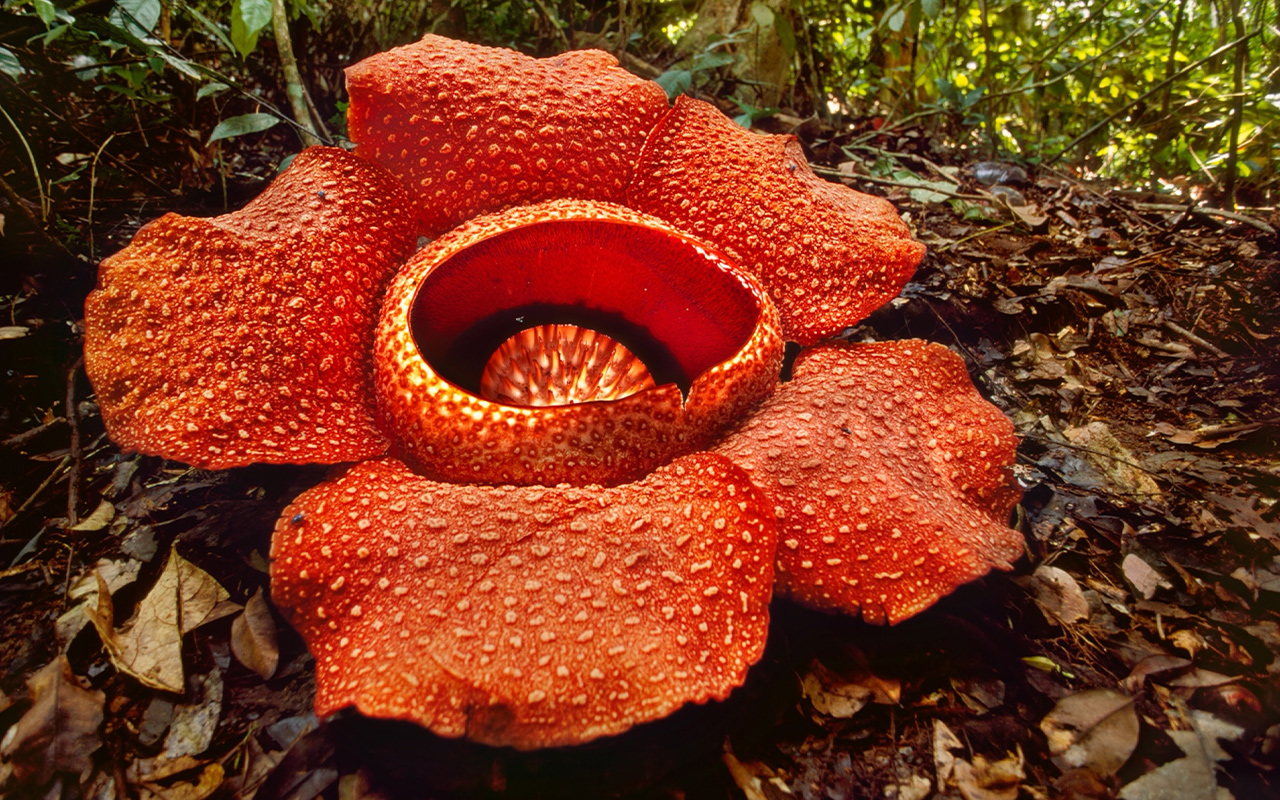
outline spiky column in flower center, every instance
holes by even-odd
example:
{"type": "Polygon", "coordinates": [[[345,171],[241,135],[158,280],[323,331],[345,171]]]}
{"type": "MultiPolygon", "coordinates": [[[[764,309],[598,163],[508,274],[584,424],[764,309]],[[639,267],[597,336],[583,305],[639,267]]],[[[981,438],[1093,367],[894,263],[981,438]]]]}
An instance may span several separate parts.
{"type": "Polygon", "coordinates": [[[620,399],[656,385],[646,365],[625,346],[607,335],[587,328],[566,324],[549,324],[531,327],[512,336],[500,345],[486,363],[481,379],[480,393],[485,399],[516,406],[553,406],[620,399]]]}

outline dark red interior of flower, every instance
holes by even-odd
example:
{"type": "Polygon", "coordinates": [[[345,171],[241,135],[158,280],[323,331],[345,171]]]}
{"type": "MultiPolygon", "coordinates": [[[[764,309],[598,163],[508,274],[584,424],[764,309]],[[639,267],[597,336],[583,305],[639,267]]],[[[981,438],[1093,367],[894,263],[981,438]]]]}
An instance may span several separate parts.
{"type": "Polygon", "coordinates": [[[414,339],[424,357],[443,378],[475,394],[488,356],[511,336],[534,325],[571,324],[596,330],[618,340],[645,362],[657,384],[675,383],[686,393],[692,381],[708,369],[731,358],[751,337],[761,312],[758,301],[724,260],[700,244],[665,230],[602,220],[559,220],[526,225],[494,235],[463,250],[442,263],[426,277],[415,298],[411,323],[414,339]]]}

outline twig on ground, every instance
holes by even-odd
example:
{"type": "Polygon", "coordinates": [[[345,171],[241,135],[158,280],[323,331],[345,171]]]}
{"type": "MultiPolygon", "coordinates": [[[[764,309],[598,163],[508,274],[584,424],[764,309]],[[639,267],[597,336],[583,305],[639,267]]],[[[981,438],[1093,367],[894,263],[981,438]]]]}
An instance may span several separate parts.
{"type": "Polygon", "coordinates": [[[60,477],[71,462],[71,457],[67,454],[50,474],[14,512],[12,516],[4,522],[0,523],[1,529],[16,519],[34,503],[44,491],[60,477]]]}
{"type": "Polygon", "coordinates": [[[1225,359],[1231,359],[1230,355],[1215,345],[1199,336],[1199,335],[1169,320],[1163,320],[1163,326],[1168,330],[1209,351],[1220,358],[1225,359]]]}
{"type": "Polygon", "coordinates": [[[75,395],[77,375],[83,362],[83,355],[74,362],[69,371],[66,384],[65,414],[70,430],[70,439],[69,456],[71,460],[69,476],[67,514],[69,527],[78,524],[78,486],[83,463],[79,418],[75,395]]]}
{"type": "Polygon", "coordinates": [[[1274,235],[1277,231],[1274,227],[1267,223],[1252,217],[1234,211],[1190,205],[1136,202],[1132,204],[1134,208],[1141,211],[1181,212],[1211,217],[1220,217],[1251,226],[1266,233],[1274,235]]]}
{"type": "Polygon", "coordinates": [[[56,417],[46,422],[25,431],[20,432],[0,441],[0,445],[11,447],[20,447],[56,425],[67,421],[62,417],[56,417]]]}
{"type": "Polygon", "coordinates": [[[888,179],[862,175],[845,173],[833,168],[810,164],[816,174],[866,182],[878,185],[883,185],[909,189],[921,189],[954,198],[978,201],[994,201],[994,197],[973,194],[953,192],[932,186],[925,186],[888,179]]]}

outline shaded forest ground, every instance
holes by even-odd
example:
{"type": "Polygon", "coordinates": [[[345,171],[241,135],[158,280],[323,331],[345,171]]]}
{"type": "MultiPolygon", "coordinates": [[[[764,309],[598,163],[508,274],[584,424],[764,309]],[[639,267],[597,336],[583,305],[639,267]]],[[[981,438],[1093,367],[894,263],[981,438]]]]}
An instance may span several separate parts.
{"type": "Polygon", "coordinates": [[[52,238],[36,231],[12,197],[4,205],[0,412],[0,721],[5,789],[17,796],[114,798],[516,796],[900,798],[949,797],[1214,798],[1220,786],[1241,800],[1280,795],[1280,521],[1278,517],[1280,258],[1279,213],[1263,210],[1244,222],[1159,207],[1151,198],[1047,171],[1026,176],[971,161],[910,129],[861,141],[865,162],[838,155],[848,131],[801,132],[827,176],[892,198],[931,251],[902,296],[846,335],[855,340],[922,337],[960,352],[980,389],[1014,420],[1022,437],[1017,470],[1026,492],[1016,520],[1028,550],[1012,573],[992,575],[903,624],[888,630],[775,603],[769,649],[747,684],[723,704],[685,709],[667,720],[586,747],[524,755],[435,738],[413,727],[345,716],[319,724],[310,714],[313,664],[296,635],[254,597],[267,587],[266,558],[273,521],[289,499],[324,476],[325,469],[275,466],[206,473],[148,457],[122,455],[107,441],[79,361],[82,301],[94,282],[97,258],[123,247],[140,225],[168,210],[210,215],[257,193],[292,145],[282,132],[234,150],[219,166],[196,154],[176,168],[179,148],[158,146],[153,156],[208,191],[174,197],[141,178],[103,186],[92,222],[69,216],[52,238]],[[226,590],[180,645],[189,690],[183,696],[157,691],[115,671],[87,614],[103,576],[120,627],[160,581],[172,547],[226,590]],[[273,651],[279,662],[270,679],[253,670],[273,651]]]}

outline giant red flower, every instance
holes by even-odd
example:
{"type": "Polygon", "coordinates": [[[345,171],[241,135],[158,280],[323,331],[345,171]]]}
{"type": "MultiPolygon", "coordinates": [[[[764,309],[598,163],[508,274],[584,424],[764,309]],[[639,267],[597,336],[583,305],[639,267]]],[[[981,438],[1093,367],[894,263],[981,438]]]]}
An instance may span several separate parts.
{"type": "Polygon", "coordinates": [[[625,73],[607,53],[577,52],[544,61],[431,36],[348,69],[352,153],[310,148],[244,210],[209,220],[168,215],[146,226],[126,249],[104,262],[86,309],[86,365],[111,436],[122,447],[216,470],[254,463],[356,463],[297,498],[275,526],[271,591],[316,656],[318,714],[352,705],[368,715],[412,719],[443,735],[526,748],[578,743],[663,716],[685,703],[726,697],[762,653],[773,590],[811,606],[893,623],[1020,554],[1021,538],[1004,525],[1017,494],[1008,474],[1015,444],[1011,425],[976,393],[960,360],[943,347],[917,341],[856,345],[824,341],[896,295],[924,253],[888,203],[815,178],[794,138],[742,132],[710,105],[682,97],[670,108],[660,87],[625,73]],[[784,340],[805,344],[789,381],[779,383],[784,340]]]}

